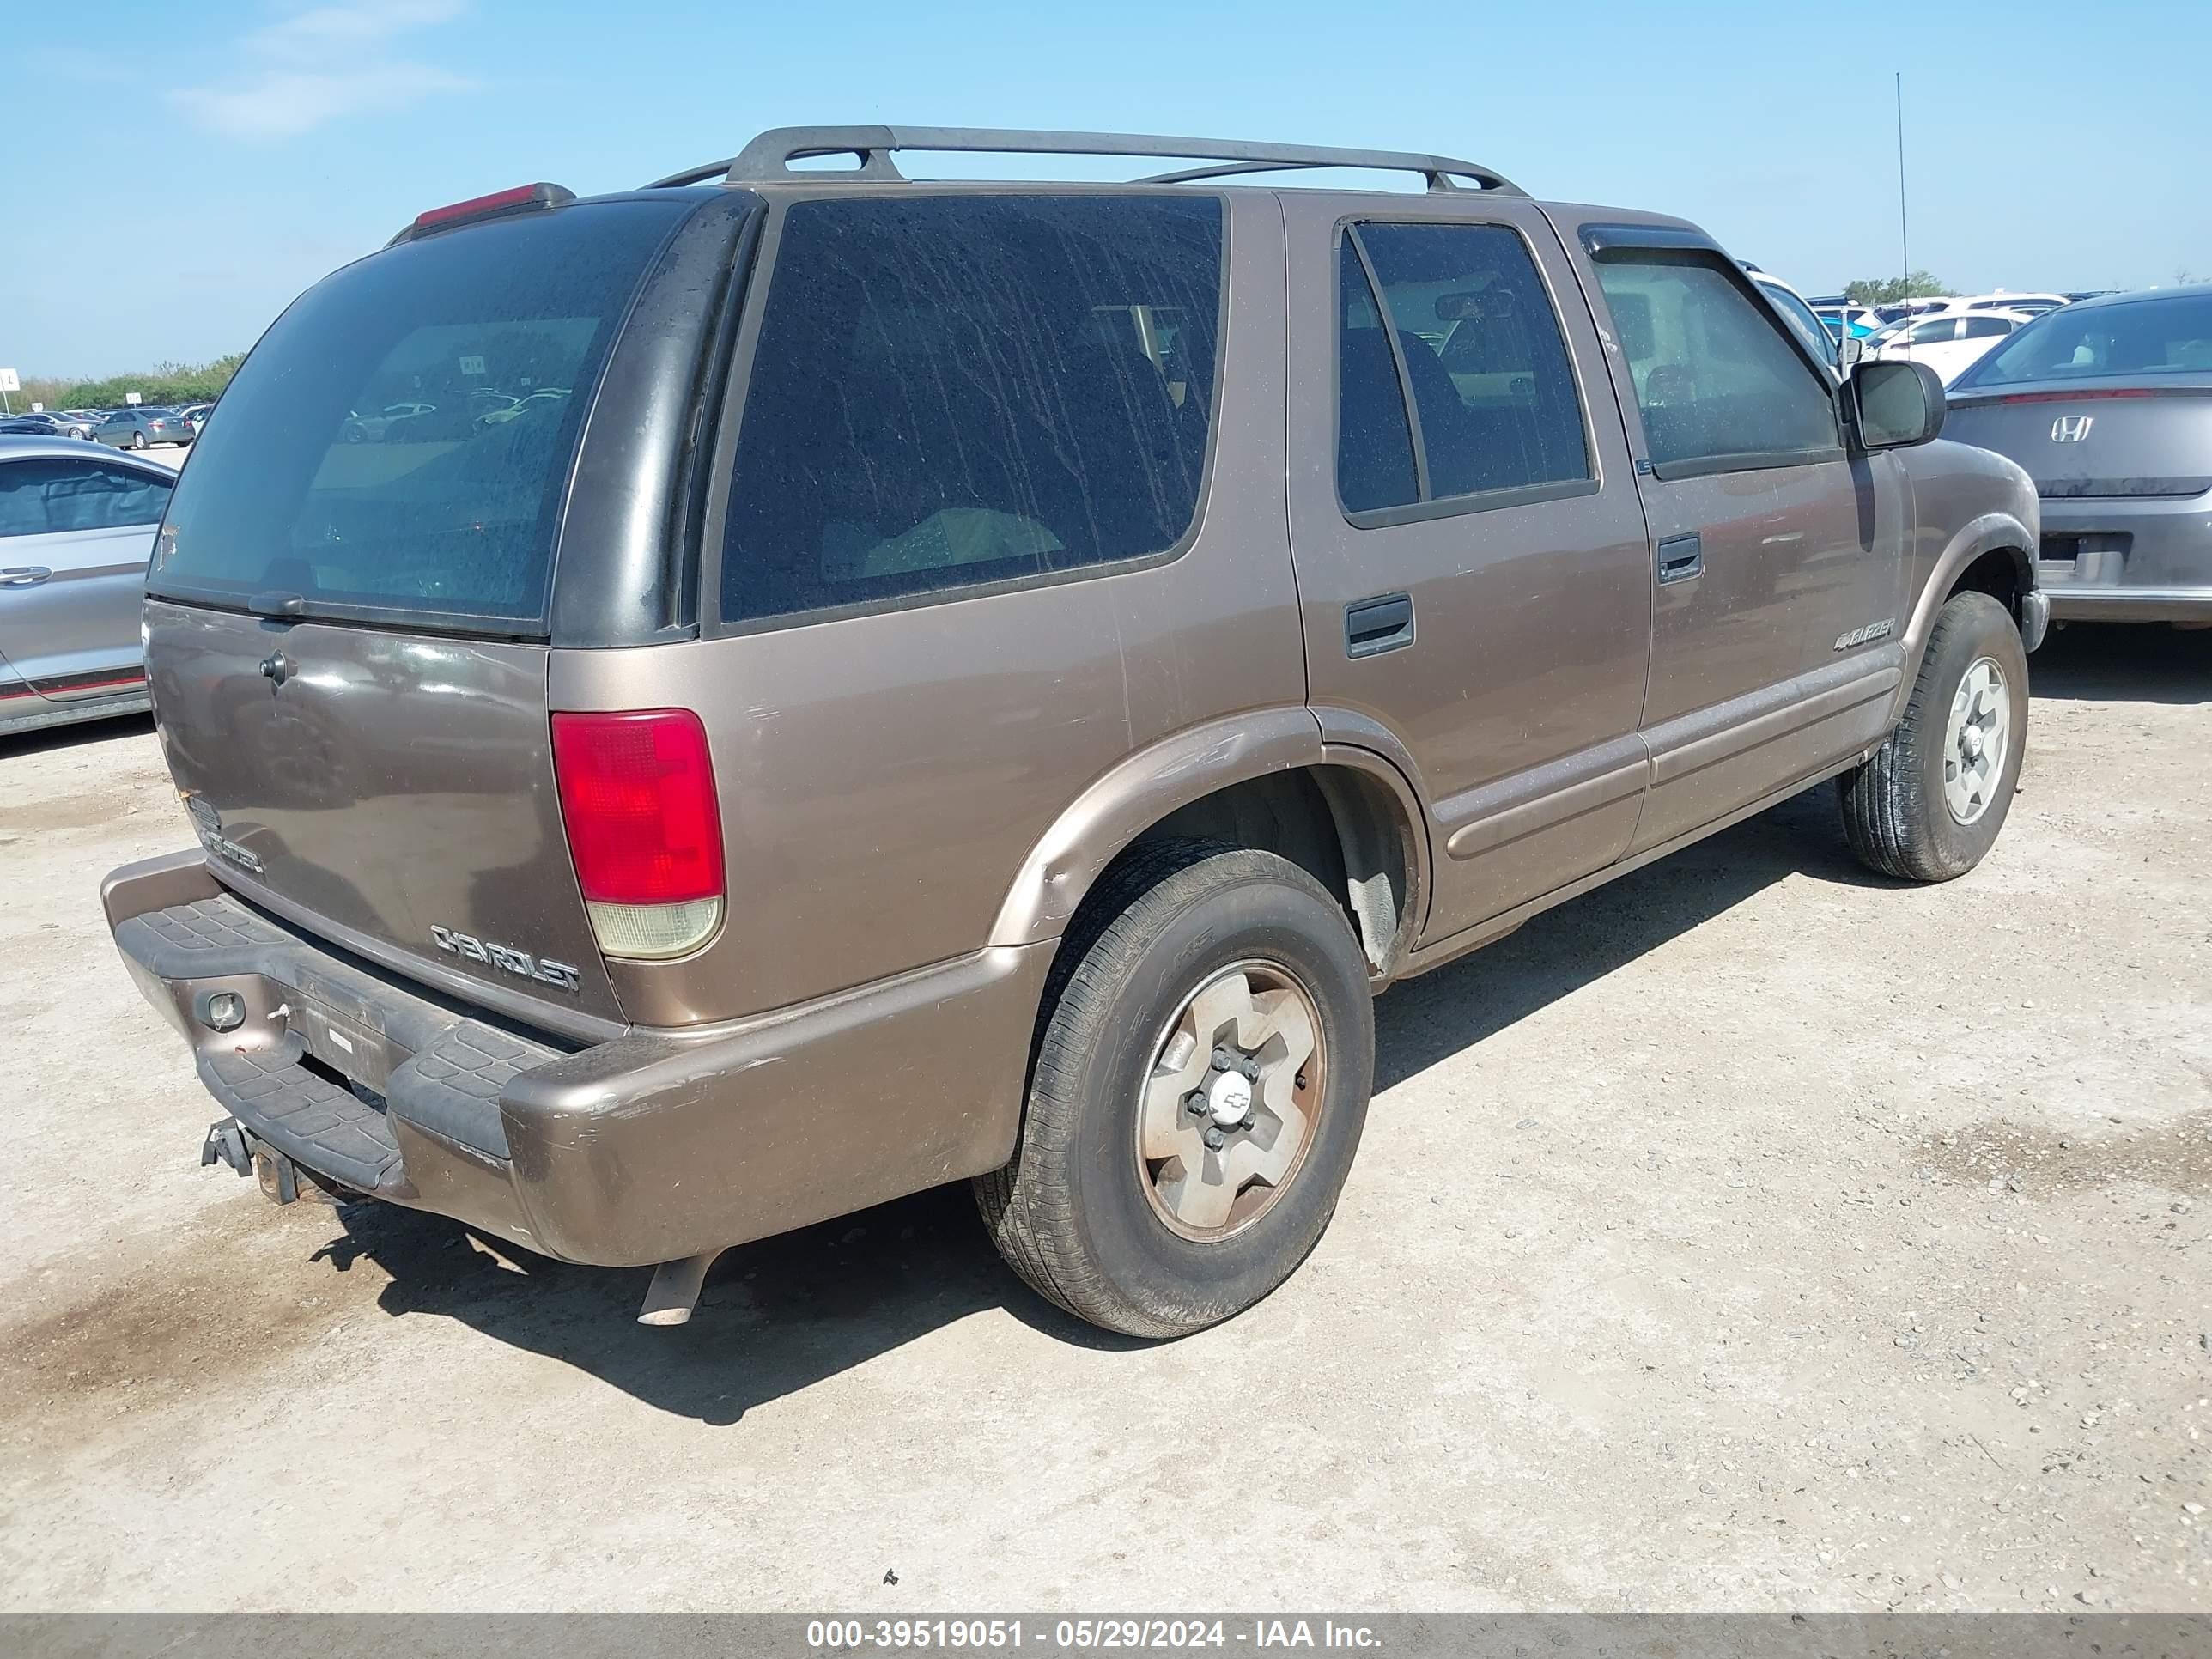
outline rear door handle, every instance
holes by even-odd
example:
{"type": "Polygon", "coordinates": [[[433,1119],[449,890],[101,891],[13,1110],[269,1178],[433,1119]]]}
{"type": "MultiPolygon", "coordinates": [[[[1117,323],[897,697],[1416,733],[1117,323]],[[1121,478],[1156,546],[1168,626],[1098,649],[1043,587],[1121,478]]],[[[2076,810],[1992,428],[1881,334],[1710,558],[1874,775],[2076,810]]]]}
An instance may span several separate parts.
{"type": "Polygon", "coordinates": [[[19,587],[36,585],[48,580],[53,572],[48,567],[26,566],[0,569],[0,586],[19,587]]]}
{"type": "Polygon", "coordinates": [[[1414,616],[1413,601],[1408,594],[1401,592],[1352,602],[1346,609],[1346,641],[1348,658],[1357,659],[1407,647],[1414,642],[1414,616]]]}
{"type": "Polygon", "coordinates": [[[1656,544],[1657,581],[1663,585],[1694,578],[1702,573],[1702,552],[1700,534],[1694,532],[1662,540],[1656,544]]]}

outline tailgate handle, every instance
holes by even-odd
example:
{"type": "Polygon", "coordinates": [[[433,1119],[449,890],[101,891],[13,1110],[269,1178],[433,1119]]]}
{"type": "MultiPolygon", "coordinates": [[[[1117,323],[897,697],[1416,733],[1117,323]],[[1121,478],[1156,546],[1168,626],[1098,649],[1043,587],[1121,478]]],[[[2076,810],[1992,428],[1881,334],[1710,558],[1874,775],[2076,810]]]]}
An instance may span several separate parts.
{"type": "Polygon", "coordinates": [[[1346,608],[1346,635],[1347,656],[1357,659],[1412,645],[1414,639],[1413,601],[1408,594],[1401,592],[1353,602],[1346,608]]]}
{"type": "Polygon", "coordinates": [[[47,580],[53,574],[49,567],[27,566],[0,569],[0,586],[17,587],[30,586],[47,580]]]}
{"type": "Polygon", "coordinates": [[[1657,580],[1662,585],[1697,577],[1702,571],[1702,552],[1700,534],[1694,532],[1659,541],[1656,547],[1657,580]]]}

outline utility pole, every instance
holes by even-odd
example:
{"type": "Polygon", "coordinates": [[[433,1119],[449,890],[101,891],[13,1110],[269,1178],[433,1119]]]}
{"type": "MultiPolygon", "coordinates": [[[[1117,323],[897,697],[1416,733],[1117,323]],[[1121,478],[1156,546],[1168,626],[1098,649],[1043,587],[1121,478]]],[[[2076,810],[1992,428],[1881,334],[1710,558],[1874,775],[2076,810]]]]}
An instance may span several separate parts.
{"type": "Polygon", "coordinates": [[[1903,278],[1909,288],[1911,270],[1909,250],[1909,222],[1906,207],[1906,183],[1901,82],[1901,70],[1894,74],[1899,196],[1900,238],[1903,278]]]}

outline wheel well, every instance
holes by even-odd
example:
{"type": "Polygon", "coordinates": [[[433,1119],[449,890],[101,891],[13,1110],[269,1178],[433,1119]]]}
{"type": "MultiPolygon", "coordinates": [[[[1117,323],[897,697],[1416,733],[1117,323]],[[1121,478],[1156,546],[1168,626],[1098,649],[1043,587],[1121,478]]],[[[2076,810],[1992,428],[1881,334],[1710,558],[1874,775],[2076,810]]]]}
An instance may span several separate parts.
{"type": "Polygon", "coordinates": [[[2021,573],[2026,556],[2015,550],[1998,547],[1981,554],[1961,572],[1946,595],[1946,599],[1963,592],[1979,592],[1997,599],[2018,622],[2020,615],[2019,601],[2023,586],[2021,573]]]}
{"type": "Polygon", "coordinates": [[[1303,868],[1342,903],[1373,970],[1378,976],[1395,967],[1407,946],[1412,874],[1408,868],[1409,832],[1394,794],[1380,781],[1352,767],[1322,765],[1279,772],[1229,786],[1178,809],[1143,832],[1130,850],[1164,838],[1200,838],[1274,853],[1303,868]]]}

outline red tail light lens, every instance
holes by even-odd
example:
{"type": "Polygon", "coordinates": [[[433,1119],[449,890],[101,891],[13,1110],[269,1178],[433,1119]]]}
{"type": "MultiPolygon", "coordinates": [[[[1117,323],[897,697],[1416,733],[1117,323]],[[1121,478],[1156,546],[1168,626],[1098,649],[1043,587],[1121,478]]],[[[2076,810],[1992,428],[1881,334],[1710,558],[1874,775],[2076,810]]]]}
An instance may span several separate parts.
{"type": "Polygon", "coordinates": [[[665,709],[615,713],[555,713],[551,717],[553,757],[566,833],[576,872],[603,949],[609,955],[660,959],[696,948],[719,925],[725,879],[719,809],[706,734],[698,716],[687,710],[665,709]]]}

